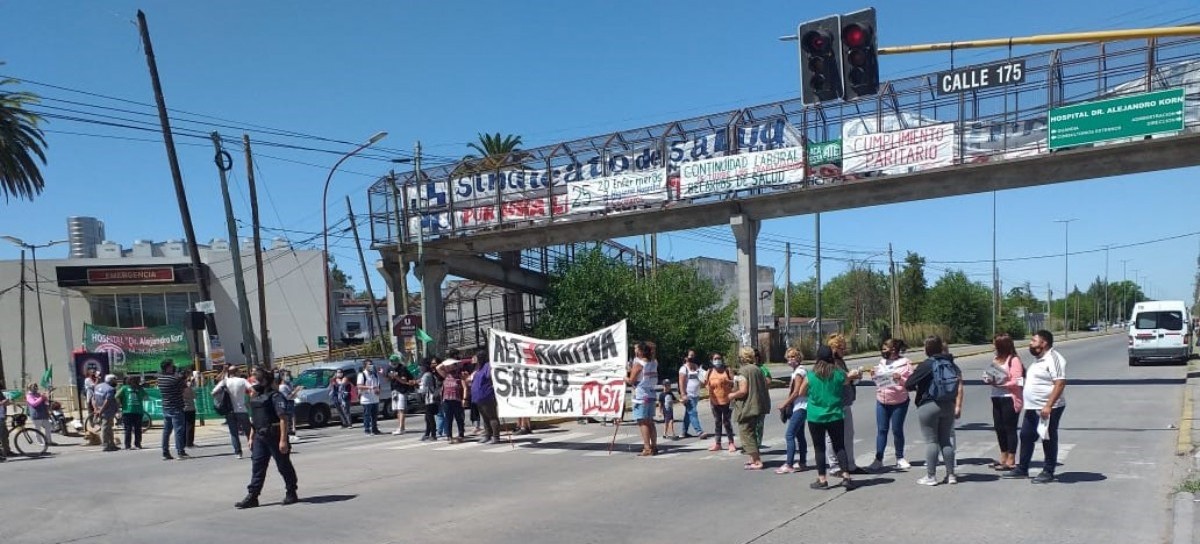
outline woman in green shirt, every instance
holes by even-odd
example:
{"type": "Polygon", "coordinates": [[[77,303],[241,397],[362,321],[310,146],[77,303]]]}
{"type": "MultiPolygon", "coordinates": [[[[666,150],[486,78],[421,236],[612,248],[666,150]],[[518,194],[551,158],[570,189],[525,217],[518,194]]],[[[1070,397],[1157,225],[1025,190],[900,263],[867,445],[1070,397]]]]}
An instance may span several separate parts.
{"type": "Polygon", "coordinates": [[[144,414],[144,408],[143,404],[146,398],[146,393],[137,376],[127,376],[124,384],[118,390],[116,394],[117,399],[120,403],[122,412],[122,422],[124,429],[124,449],[142,449],[141,441],[142,437],[142,422],[144,414]]]}
{"type": "MultiPolygon", "coordinates": [[[[825,489],[829,487],[827,476],[828,463],[825,448],[826,434],[830,438],[839,466],[846,467],[847,463],[844,436],[845,407],[843,406],[844,386],[861,377],[857,370],[847,372],[835,365],[833,351],[827,346],[821,346],[818,351],[815,364],[801,388],[800,395],[808,397],[807,420],[816,456],[818,479],[809,486],[814,489],[825,489]]],[[[854,485],[848,472],[842,471],[840,475],[842,479],[841,483],[846,490],[854,489],[854,485]]]]}

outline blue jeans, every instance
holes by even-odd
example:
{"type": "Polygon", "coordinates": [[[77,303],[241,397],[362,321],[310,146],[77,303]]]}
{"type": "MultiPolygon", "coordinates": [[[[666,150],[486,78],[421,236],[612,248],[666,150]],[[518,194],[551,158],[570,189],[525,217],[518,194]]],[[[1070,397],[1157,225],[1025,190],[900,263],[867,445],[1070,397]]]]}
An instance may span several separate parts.
{"type": "Polygon", "coordinates": [[[362,404],[363,410],[363,426],[365,434],[374,434],[379,433],[377,423],[378,403],[368,403],[362,404]]]}
{"type": "MultiPolygon", "coordinates": [[[[1037,427],[1040,420],[1040,410],[1026,409],[1023,414],[1023,419],[1020,431],[1020,453],[1018,469],[1027,472],[1030,466],[1035,447],[1038,441],[1037,427]]],[[[1056,472],[1058,452],[1058,430],[1060,420],[1065,409],[1065,405],[1057,408],[1052,408],[1049,423],[1047,440],[1041,441],[1044,455],[1043,471],[1052,475],[1056,472]]]]}
{"type": "Polygon", "coordinates": [[[797,451],[798,450],[801,464],[805,464],[807,453],[807,441],[805,435],[805,425],[807,413],[806,409],[794,409],[788,422],[785,433],[786,457],[786,461],[785,466],[791,466],[794,464],[797,451]]]}
{"type": "Polygon", "coordinates": [[[448,433],[445,431],[446,425],[446,411],[444,402],[437,402],[436,421],[436,429],[439,437],[444,436],[449,437],[448,433]]]}
{"type": "Polygon", "coordinates": [[[683,431],[684,435],[689,434],[689,429],[694,428],[697,435],[704,435],[700,420],[698,410],[699,397],[688,396],[684,402],[685,412],[683,420],[683,431]]]}
{"type": "Polygon", "coordinates": [[[236,455],[243,455],[240,439],[240,435],[244,433],[248,440],[251,427],[248,413],[232,412],[225,416],[226,423],[232,446],[236,455]]]}
{"type": "Polygon", "coordinates": [[[174,434],[176,453],[181,454],[185,453],[186,430],[184,420],[184,416],[182,410],[164,409],[163,413],[162,452],[166,455],[170,453],[169,445],[172,433],[174,434]]]}
{"type": "Polygon", "coordinates": [[[907,401],[901,404],[887,405],[876,402],[876,416],[877,428],[875,460],[882,462],[887,442],[887,435],[890,427],[894,437],[895,454],[898,459],[904,458],[904,447],[905,443],[904,432],[904,426],[909,404],[907,401]]]}

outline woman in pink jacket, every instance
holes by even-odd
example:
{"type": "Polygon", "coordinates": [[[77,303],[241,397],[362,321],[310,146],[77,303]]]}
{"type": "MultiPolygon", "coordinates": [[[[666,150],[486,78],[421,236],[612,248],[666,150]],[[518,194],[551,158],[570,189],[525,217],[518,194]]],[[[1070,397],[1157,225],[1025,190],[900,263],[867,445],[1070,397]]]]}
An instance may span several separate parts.
{"type": "Polygon", "coordinates": [[[906,470],[911,466],[904,456],[904,425],[910,401],[905,385],[913,370],[912,362],[903,355],[907,348],[903,340],[896,337],[885,341],[881,349],[882,357],[873,372],[877,398],[876,413],[877,430],[875,459],[868,469],[874,471],[882,470],[889,428],[893,434],[897,469],[906,470]]]}
{"type": "Polygon", "coordinates": [[[43,433],[47,443],[50,445],[56,445],[52,439],[52,426],[50,420],[50,404],[48,395],[39,391],[38,383],[31,383],[28,387],[26,396],[29,418],[33,421],[34,427],[43,433]]]}
{"type": "Polygon", "coordinates": [[[992,385],[991,395],[993,420],[1000,451],[999,460],[989,465],[992,469],[1005,471],[1013,469],[1016,461],[1015,456],[1018,445],[1018,423],[1023,405],[1023,377],[1024,367],[1016,351],[1011,336],[1002,332],[994,337],[993,344],[995,351],[993,362],[984,370],[983,383],[992,385]]]}

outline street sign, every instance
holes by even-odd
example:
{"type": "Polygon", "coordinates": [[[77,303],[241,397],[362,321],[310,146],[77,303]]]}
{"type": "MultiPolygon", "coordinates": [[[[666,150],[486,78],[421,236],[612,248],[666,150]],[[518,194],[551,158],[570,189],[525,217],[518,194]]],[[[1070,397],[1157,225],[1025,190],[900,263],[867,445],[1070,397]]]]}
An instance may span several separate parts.
{"type": "Polygon", "coordinates": [[[215,301],[202,301],[195,304],[196,311],[205,313],[206,314],[215,314],[215,301]]]}
{"type": "Polygon", "coordinates": [[[965,92],[1006,85],[1023,83],[1025,79],[1025,60],[1015,60],[996,64],[981,66],[974,66],[951,71],[939,72],[937,77],[938,95],[959,94],[965,92]]]}
{"type": "Polygon", "coordinates": [[[317,336],[317,347],[324,348],[328,347],[328,337],[324,335],[317,336]]]}
{"type": "Polygon", "coordinates": [[[1049,116],[1049,146],[1051,150],[1112,140],[1181,131],[1184,127],[1184,89],[1179,88],[1090,102],[1052,109],[1049,116]]]}
{"type": "Polygon", "coordinates": [[[408,337],[415,336],[417,329],[421,328],[422,324],[422,320],[421,316],[413,314],[406,314],[408,315],[399,316],[396,320],[393,332],[396,337],[408,337]]]}

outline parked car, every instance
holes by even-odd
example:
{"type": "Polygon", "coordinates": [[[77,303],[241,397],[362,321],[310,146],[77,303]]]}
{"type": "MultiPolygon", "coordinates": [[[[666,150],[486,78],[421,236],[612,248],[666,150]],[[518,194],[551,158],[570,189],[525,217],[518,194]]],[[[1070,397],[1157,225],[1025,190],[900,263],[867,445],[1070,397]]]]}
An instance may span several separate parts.
{"type": "MultiPolygon", "coordinates": [[[[292,381],[296,385],[303,386],[295,401],[295,416],[297,425],[306,423],[311,427],[322,427],[329,424],[336,416],[336,408],[333,406],[329,387],[330,381],[340,369],[355,384],[366,360],[345,360],[319,364],[304,370],[292,381]]],[[[380,384],[381,389],[379,414],[381,419],[389,419],[394,417],[391,405],[391,392],[390,383],[385,374],[387,366],[385,361],[376,361],[376,370],[382,370],[380,384]]],[[[357,389],[351,389],[351,418],[361,418],[363,409],[359,402],[357,389]]],[[[409,408],[424,406],[417,393],[409,393],[409,408]]]]}

